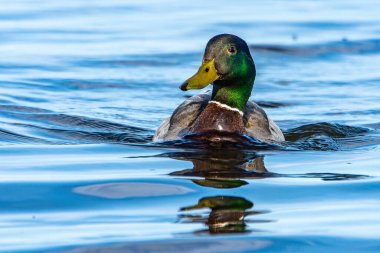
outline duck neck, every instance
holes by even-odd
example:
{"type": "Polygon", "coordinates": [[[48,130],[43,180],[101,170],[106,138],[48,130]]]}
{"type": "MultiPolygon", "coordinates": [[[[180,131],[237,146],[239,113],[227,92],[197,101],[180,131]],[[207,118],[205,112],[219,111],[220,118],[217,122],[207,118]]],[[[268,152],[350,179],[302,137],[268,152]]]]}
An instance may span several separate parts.
{"type": "Polygon", "coordinates": [[[213,85],[213,88],[211,100],[227,105],[231,107],[239,110],[242,112],[244,112],[247,102],[251,94],[253,86],[254,78],[251,80],[246,80],[246,82],[227,84],[215,82],[213,85]]]}

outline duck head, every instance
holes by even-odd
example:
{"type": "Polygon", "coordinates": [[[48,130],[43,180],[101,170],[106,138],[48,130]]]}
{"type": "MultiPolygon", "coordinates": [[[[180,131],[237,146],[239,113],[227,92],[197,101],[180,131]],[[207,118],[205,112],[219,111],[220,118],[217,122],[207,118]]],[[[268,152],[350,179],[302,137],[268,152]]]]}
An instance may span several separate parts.
{"type": "Polygon", "coordinates": [[[184,91],[192,89],[201,89],[213,83],[212,100],[213,100],[237,109],[244,111],[247,102],[251,94],[256,74],[255,65],[246,42],[237,36],[229,34],[221,34],[212,38],[207,44],[201,65],[197,73],[185,81],[179,88],[184,91]]]}

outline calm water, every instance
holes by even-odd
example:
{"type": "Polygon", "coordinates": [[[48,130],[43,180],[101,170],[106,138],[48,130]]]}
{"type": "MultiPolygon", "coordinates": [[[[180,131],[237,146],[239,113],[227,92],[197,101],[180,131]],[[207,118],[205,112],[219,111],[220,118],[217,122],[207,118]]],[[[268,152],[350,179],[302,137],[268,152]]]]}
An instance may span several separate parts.
{"type": "Polygon", "coordinates": [[[232,1],[179,3],[175,1],[52,1],[2,0],[0,11],[0,213],[0,252],[58,252],[63,253],[106,252],[334,252],[379,252],[380,245],[380,6],[376,1],[232,1]],[[182,141],[160,144],[150,143],[155,129],[183,100],[198,91],[185,93],[177,89],[180,83],[196,71],[208,39],[219,33],[233,33],[242,37],[250,44],[258,72],[252,99],[258,102],[286,133],[287,142],[282,148],[259,145],[233,150],[208,150],[182,141]]]}

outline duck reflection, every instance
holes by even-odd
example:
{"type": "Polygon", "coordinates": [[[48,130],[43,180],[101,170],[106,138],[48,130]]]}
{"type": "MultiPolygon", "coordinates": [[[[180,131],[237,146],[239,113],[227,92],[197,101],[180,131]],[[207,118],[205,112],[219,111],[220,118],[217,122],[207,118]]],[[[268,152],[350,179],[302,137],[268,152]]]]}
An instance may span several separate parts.
{"type": "Polygon", "coordinates": [[[191,161],[193,165],[193,168],[170,173],[171,176],[200,177],[203,179],[193,179],[192,181],[197,184],[205,187],[222,188],[233,188],[242,186],[248,183],[240,178],[264,178],[273,176],[272,173],[268,172],[264,164],[264,156],[259,156],[255,153],[246,153],[235,150],[229,151],[213,150],[215,151],[195,152],[192,153],[184,152],[171,153],[169,156],[174,159],[191,161]]]}
{"type": "Polygon", "coordinates": [[[210,213],[203,215],[182,214],[179,216],[182,223],[203,223],[208,226],[208,230],[204,230],[196,231],[196,233],[203,233],[207,232],[211,234],[228,233],[241,233],[250,232],[245,228],[247,227],[245,219],[248,215],[257,215],[265,212],[253,211],[249,211],[247,210],[253,207],[253,203],[244,198],[231,196],[214,196],[212,197],[207,197],[200,199],[196,205],[181,208],[180,211],[191,211],[206,208],[212,209],[210,213]]]}

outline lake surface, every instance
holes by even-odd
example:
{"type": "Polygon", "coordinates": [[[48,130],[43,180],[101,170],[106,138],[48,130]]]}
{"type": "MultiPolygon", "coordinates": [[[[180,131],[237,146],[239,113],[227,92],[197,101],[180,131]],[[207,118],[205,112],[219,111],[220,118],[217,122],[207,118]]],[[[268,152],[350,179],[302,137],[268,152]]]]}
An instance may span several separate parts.
{"type": "Polygon", "coordinates": [[[118,252],[380,252],[380,6],[377,1],[191,1],[184,2],[172,1],[52,1],[2,0],[0,12],[0,252],[53,252],[57,253],[118,252]],[[284,131],[287,141],[283,147],[255,145],[246,148],[210,150],[181,141],[155,144],[151,142],[155,129],[183,100],[200,91],[182,92],[177,87],[198,69],[207,40],[218,33],[234,33],[249,42],[258,73],[251,99],[259,103],[284,131]]]}

